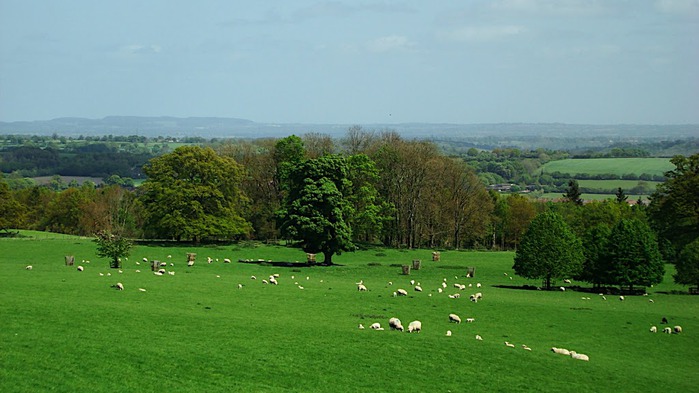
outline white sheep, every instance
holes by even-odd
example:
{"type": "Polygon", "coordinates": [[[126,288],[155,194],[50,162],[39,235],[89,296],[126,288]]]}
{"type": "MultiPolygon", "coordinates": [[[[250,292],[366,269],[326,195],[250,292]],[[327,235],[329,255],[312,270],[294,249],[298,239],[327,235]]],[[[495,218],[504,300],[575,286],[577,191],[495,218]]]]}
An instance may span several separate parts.
{"type": "Polygon", "coordinates": [[[238,285],[238,289],[242,289],[243,287],[243,285],[239,283],[238,285]]]}
{"type": "Polygon", "coordinates": [[[682,333],[682,327],[678,325],[676,326],[674,326],[673,331],[676,334],[682,333]]]}
{"type": "Polygon", "coordinates": [[[142,260],[144,261],[142,262],[146,262],[147,264],[148,260],[145,256],[142,260]]]}
{"type": "Polygon", "coordinates": [[[579,354],[574,351],[570,351],[570,356],[574,359],[586,361],[589,361],[589,359],[588,355],[583,354],[579,354]]]}
{"type": "Polygon", "coordinates": [[[475,339],[479,341],[482,341],[483,340],[481,336],[477,334],[476,336],[475,334],[475,339]]]}
{"type": "Polygon", "coordinates": [[[144,292],[146,292],[146,289],[142,288],[139,288],[139,291],[144,292]]]}
{"type": "Polygon", "coordinates": [[[274,285],[278,285],[278,282],[274,276],[270,276],[269,279],[269,283],[274,285]]]}
{"type": "Polygon", "coordinates": [[[568,350],[564,348],[551,347],[551,351],[557,354],[561,354],[564,355],[569,356],[571,352],[568,350]]]}
{"type": "Polygon", "coordinates": [[[161,274],[159,275],[163,275],[166,274],[166,270],[164,269],[160,269],[157,271],[161,274]]]}
{"type": "Polygon", "coordinates": [[[377,323],[373,323],[370,327],[372,329],[381,331],[385,329],[381,327],[380,323],[376,322],[377,323]]]}
{"type": "Polygon", "coordinates": [[[408,294],[408,292],[404,289],[400,288],[402,289],[399,289],[395,292],[399,295],[397,296],[407,296],[408,294]]]}
{"type": "Polygon", "coordinates": [[[84,270],[83,266],[79,265],[78,267],[77,265],[77,270],[83,272],[81,271],[85,271],[84,270]]]}
{"type": "Polygon", "coordinates": [[[462,323],[461,322],[461,318],[457,315],[453,313],[452,313],[450,314],[449,315],[449,320],[450,322],[454,322],[458,324],[462,323]]]}
{"type": "Polygon", "coordinates": [[[481,286],[481,283],[477,283],[476,286],[477,288],[481,288],[482,284],[481,286]]]}
{"type": "Polygon", "coordinates": [[[654,303],[654,300],[653,299],[649,299],[649,303],[654,303]]]}
{"type": "Polygon", "coordinates": [[[297,287],[301,290],[305,289],[304,288],[304,287],[300,285],[297,287]]]}
{"type": "Polygon", "coordinates": [[[524,344],[522,344],[522,347],[524,350],[531,351],[531,348],[524,344]]]}
{"type": "Polygon", "coordinates": [[[156,271],[152,273],[155,275],[160,276],[164,275],[163,274],[163,273],[159,271],[156,271]]]}
{"type": "Polygon", "coordinates": [[[421,286],[418,285],[414,287],[414,290],[418,292],[422,292],[423,291],[421,287],[421,286]]]}
{"type": "Polygon", "coordinates": [[[475,321],[475,318],[467,318],[466,321],[467,323],[471,323],[475,321]]]}
{"type": "Polygon", "coordinates": [[[250,278],[250,279],[255,280],[256,280],[256,276],[252,275],[250,278]]]}
{"type": "Polygon", "coordinates": [[[410,280],[410,282],[411,286],[415,285],[415,280],[410,280]]]}
{"type": "Polygon", "coordinates": [[[510,343],[507,341],[505,341],[505,345],[508,347],[514,348],[515,346],[514,344],[510,343]]]}
{"type": "Polygon", "coordinates": [[[173,257],[171,255],[167,255],[168,260],[169,259],[173,257]]]}
{"type": "Polygon", "coordinates": [[[655,326],[650,326],[652,327],[648,330],[652,333],[656,333],[657,331],[657,327],[655,326]]]}
{"type": "Polygon", "coordinates": [[[623,296],[619,296],[619,300],[622,301],[626,300],[625,299],[625,297],[623,296]]]}
{"type": "Polygon", "coordinates": [[[224,263],[231,263],[231,260],[228,258],[224,258],[224,263]]]}
{"type": "Polygon", "coordinates": [[[449,298],[454,299],[460,298],[460,294],[458,293],[454,293],[456,294],[448,295],[449,298]]]}
{"type": "Polygon", "coordinates": [[[416,332],[420,332],[421,330],[421,322],[418,320],[416,320],[409,323],[408,331],[409,333],[416,332]]]}
{"type": "Polygon", "coordinates": [[[393,317],[389,319],[389,326],[391,330],[395,330],[404,331],[404,328],[400,319],[393,317]]]}
{"type": "Polygon", "coordinates": [[[452,334],[453,333],[449,330],[447,330],[446,335],[446,336],[450,337],[452,334]]]}
{"type": "Polygon", "coordinates": [[[124,290],[124,287],[122,283],[118,282],[116,285],[116,289],[119,290],[124,290]]]}
{"type": "Polygon", "coordinates": [[[358,329],[363,330],[366,328],[364,327],[363,324],[360,323],[358,326],[358,329]]]}
{"type": "Polygon", "coordinates": [[[443,291],[443,290],[441,287],[437,289],[438,291],[438,293],[442,293],[443,291]]]}
{"type": "Polygon", "coordinates": [[[367,291],[367,287],[363,284],[358,284],[357,286],[357,290],[360,291],[367,291]]]}
{"type": "Polygon", "coordinates": [[[263,284],[268,284],[268,281],[264,279],[262,281],[263,284]]]}
{"type": "Polygon", "coordinates": [[[447,286],[446,282],[442,282],[442,288],[446,289],[447,287],[447,286]]]}
{"type": "Polygon", "coordinates": [[[670,334],[672,333],[672,329],[670,327],[666,327],[663,329],[663,333],[670,334]]]}
{"type": "Polygon", "coordinates": [[[167,263],[165,262],[160,262],[159,265],[161,267],[166,267],[167,265],[167,263]]]}
{"type": "Polygon", "coordinates": [[[175,275],[175,271],[168,271],[168,274],[172,276],[174,276],[175,275]]]}
{"type": "Polygon", "coordinates": [[[565,282],[563,283],[570,284],[572,283],[570,279],[564,279],[563,281],[565,282]]]}
{"type": "Polygon", "coordinates": [[[27,270],[32,270],[33,268],[33,266],[32,265],[28,265],[24,268],[27,270]]]}
{"type": "Polygon", "coordinates": [[[188,267],[192,267],[193,266],[195,262],[193,261],[189,261],[187,264],[188,267]]]}
{"type": "Polygon", "coordinates": [[[562,286],[558,288],[562,291],[565,291],[566,290],[565,287],[562,286]]]}

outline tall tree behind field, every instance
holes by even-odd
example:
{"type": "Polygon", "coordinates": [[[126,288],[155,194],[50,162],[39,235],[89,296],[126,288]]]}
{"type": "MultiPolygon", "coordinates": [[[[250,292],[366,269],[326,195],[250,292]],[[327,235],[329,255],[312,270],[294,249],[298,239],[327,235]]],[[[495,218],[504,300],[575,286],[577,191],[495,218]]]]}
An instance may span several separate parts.
{"type": "Polygon", "coordinates": [[[636,286],[649,286],[662,282],[664,271],[664,265],[658,248],[658,244],[655,235],[646,223],[638,219],[622,219],[612,230],[609,236],[605,253],[605,258],[607,265],[605,282],[627,287],[631,290],[636,286]]]}
{"type": "Polygon", "coordinates": [[[507,210],[507,214],[505,218],[505,233],[507,236],[511,245],[516,249],[523,235],[536,215],[537,214],[535,206],[528,198],[518,194],[511,194],[506,198],[507,210]]]}
{"type": "Polygon", "coordinates": [[[59,194],[45,187],[36,186],[19,190],[15,192],[15,199],[24,207],[25,211],[22,228],[36,230],[44,230],[44,219],[48,214],[48,210],[52,200],[56,198],[59,194]]]}
{"type": "Polygon", "coordinates": [[[103,231],[121,237],[137,238],[142,236],[141,206],[134,192],[122,187],[114,185],[96,190],[94,197],[86,203],[83,209],[83,214],[80,220],[81,227],[85,228],[89,234],[95,234],[103,231]]]}
{"type": "Polygon", "coordinates": [[[231,158],[218,156],[212,149],[195,146],[181,146],[171,153],[152,159],[143,169],[149,178],[142,184],[143,192],[141,199],[144,206],[145,218],[145,226],[149,233],[159,238],[198,241],[205,239],[229,239],[249,235],[250,225],[241,215],[247,200],[240,188],[243,174],[243,168],[231,158]]]}
{"type": "Polygon", "coordinates": [[[44,218],[42,229],[49,231],[68,234],[88,236],[93,233],[91,227],[84,227],[84,208],[95,198],[95,189],[88,187],[82,187],[78,188],[69,188],[66,190],[58,193],[56,198],[51,201],[47,210],[47,214],[44,218]]]}
{"type": "Polygon", "coordinates": [[[24,216],[26,209],[24,206],[15,199],[8,185],[0,177],[0,230],[15,228],[21,228],[24,222],[24,216]]]}
{"type": "Polygon", "coordinates": [[[329,154],[335,153],[335,148],[333,140],[329,135],[313,132],[311,133],[307,133],[302,136],[303,143],[307,158],[317,158],[329,154]]]}
{"type": "Polygon", "coordinates": [[[573,179],[568,181],[568,187],[565,194],[562,195],[566,200],[577,205],[582,205],[583,201],[581,197],[582,193],[579,188],[578,181],[573,179]]]}

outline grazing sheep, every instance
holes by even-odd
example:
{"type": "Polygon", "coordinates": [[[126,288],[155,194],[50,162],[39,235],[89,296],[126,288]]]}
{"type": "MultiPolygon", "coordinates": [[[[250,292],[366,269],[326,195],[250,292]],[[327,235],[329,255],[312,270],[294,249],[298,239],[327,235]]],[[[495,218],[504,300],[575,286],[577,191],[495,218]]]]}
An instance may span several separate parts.
{"type": "Polygon", "coordinates": [[[442,282],[442,288],[446,289],[447,287],[447,286],[446,282],[442,282]]]}
{"type": "Polygon", "coordinates": [[[104,274],[100,272],[99,275],[100,276],[104,276],[104,274]]]}
{"type": "Polygon", "coordinates": [[[574,359],[586,361],[589,361],[589,359],[588,355],[583,354],[579,354],[574,351],[570,351],[570,356],[574,359]]]}
{"type": "Polygon", "coordinates": [[[366,328],[364,327],[363,324],[360,323],[358,326],[358,329],[363,330],[366,328]]]}
{"type": "Polygon", "coordinates": [[[481,341],[483,340],[481,336],[477,334],[475,337],[476,340],[481,341]]]}
{"type": "Polygon", "coordinates": [[[175,272],[173,271],[168,271],[168,274],[172,276],[176,275],[175,274],[175,272]]]}
{"type": "Polygon", "coordinates": [[[564,355],[569,356],[571,352],[568,350],[564,348],[551,347],[551,351],[557,354],[561,354],[564,355]]]}
{"type": "Polygon", "coordinates": [[[193,261],[189,261],[187,264],[188,267],[192,267],[193,266],[195,262],[193,261]]]}
{"type": "Polygon", "coordinates": [[[243,285],[239,283],[238,285],[238,289],[242,289],[243,287],[243,285]]]}
{"type": "Polygon", "coordinates": [[[387,284],[387,286],[392,286],[393,284],[390,280],[387,284]]]}
{"type": "Polygon", "coordinates": [[[400,319],[393,317],[389,319],[389,326],[391,330],[395,330],[404,331],[404,328],[400,319]]]}
{"type": "Polygon", "coordinates": [[[466,321],[467,323],[471,323],[475,321],[475,318],[467,318],[466,321]]]}
{"type": "Polygon", "coordinates": [[[458,293],[452,295],[448,295],[449,298],[455,299],[460,298],[461,295],[458,293]]]}
{"type": "Polygon", "coordinates": [[[268,284],[268,281],[263,279],[262,282],[264,284],[268,284]]]}
{"type": "Polygon", "coordinates": [[[649,299],[649,303],[654,303],[654,300],[653,299],[649,299]]]}
{"type": "Polygon", "coordinates": [[[397,295],[397,292],[394,291],[392,295],[394,297],[398,296],[397,295]]]}
{"type": "Polygon", "coordinates": [[[416,320],[409,323],[408,331],[409,333],[416,332],[420,332],[421,330],[421,322],[418,320],[416,320]]]}
{"type": "Polygon", "coordinates": [[[385,330],[381,327],[380,323],[376,322],[371,325],[370,328],[376,330],[385,330]]]}
{"type": "Polygon", "coordinates": [[[670,327],[666,327],[663,329],[663,333],[670,334],[672,333],[672,329],[670,327]]]}
{"type": "Polygon", "coordinates": [[[224,258],[224,263],[231,263],[231,260],[228,258],[224,258]]]}
{"type": "Polygon", "coordinates": [[[410,280],[410,282],[411,286],[415,285],[415,280],[410,280]]]}
{"type": "Polygon", "coordinates": [[[32,265],[28,265],[24,268],[27,270],[32,270],[33,268],[33,266],[32,265]]]}
{"type": "Polygon", "coordinates": [[[524,350],[531,351],[531,348],[524,344],[522,344],[522,347],[524,350]]]}
{"type": "Polygon", "coordinates": [[[418,285],[419,286],[415,286],[414,289],[417,292],[421,292],[423,291],[421,287],[418,285]]]}
{"type": "Polygon", "coordinates": [[[136,269],[138,270],[135,270],[136,273],[140,273],[140,270],[136,269]]]}
{"type": "Polygon", "coordinates": [[[163,272],[157,271],[152,273],[155,275],[161,276],[164,274],[162,273],[163,272]]]}
{"type": "Polygon", "coordinates": [[[623,296],[619,296],[619,300],[622,301],[626,300],[624,299],[626,298],[622,295],[623,296]]]}
{"type": "Polygon", "coordinates": [[[408,292],[404,289],[399,289],[395,292],[397,292],[398,296],[407,296],[408,294],[408,292]]]}
{"type": "Polygon", "coordinates": [[[122,283],[118,282],[115,287],[116,287],[117,290],[124,290],[124,287],[122,283]]]}
{"type": "Polygon", "coordinates": [[[159,263],[159,266],[162,267],[166,267],[167,265],[167,263],[166,262],[163,262],[159,263]]]}
{"type": "Polygon", "coordinates": [[[449,315],[449,320],[450,322],[454,322],[458,324],[462,323],[461,322],[461,318],[457,315],[452,313],[450,314],[449,315]]]}
{"type": "Polygon", "coordinates": [[[564,279],[563,281],[565,282],[563,283],[570,284],[572,283],[570,279],[564,279]]]}
{"type": "Polygon", "coordinates": [[[79,265],[78,267],[77,265],[77,270],[83,272],[81,271],[85,271],[84,270],[83,266],[79,265]]]}
{"type": "Polygon", "coordinates": [[[357,290],[360,291],[367,291],[367,287],[363,284],[358,284],[357,286],[357,290]]]}
{"type": "Polygon", "coordinates": [[[304,287],[299,285],[298,287],[301,291],[302,289],[303,291],[304,287]]]}
{"type": "Polygon", "coordinates": [[[443,291],[443,290],[441,287],[437,289],[438,291],[438,293],[442,293],[443,291]]]}
{"type": "Polygon", "coordinates": [[[607,300],[606,296],[602,296],[602,300],[607,300]]]}
{"type": "Polygon", "coordinates": [[[514,344],[510,343],[507,341],[505,341],[505,345],[508,347],[514,348],[515,346],[514,344]]]}
{"type": "Polygon", "coordinates": [[[209,265],[210,264],[213,262],[213,259],[210,257],[207,257],[207,261],[209,265]]]}
{"type": "Polygon", "coordinates": [[[673,331],[676,334],[682,333],[682,327],[678,325],[676,326],[674,326],[673,331]]]}
{"type": "Polygon", "coordinates": [[[142,262],[146,262],[147,264],[148,260],[145,256],[142,260],[144,261],[142,262]]]}
{"type": "Polygon", "coordinates": [[[655,326],[651,326],[650,330],[648,330],[652,333],[656,333],[657,331],[657,327],[655,326]]]}
{"type": "Polygon", "coordinates": [[[450,337],[452,334],[453,333],[449,330],[447,330],[446,335],[446,336],[450,337]]]}
{"type": "Polygon", "coordinates": [[[255,277],[254,275],[250,277],[250,279],[255,280],[256,280],[256,275],[255,277]]]}
{"type": "Polygon", "coordinates": [[[159,269],[158,272],[162,275],[166,274],[166,270],[164,269],[159,269]]]}
{"type": "Polygon", "coordinates": [[[274,285],[278,285],[278,282],[274,276],[270,276],[269,279],[269,283],[273,284],[274,285]]]}

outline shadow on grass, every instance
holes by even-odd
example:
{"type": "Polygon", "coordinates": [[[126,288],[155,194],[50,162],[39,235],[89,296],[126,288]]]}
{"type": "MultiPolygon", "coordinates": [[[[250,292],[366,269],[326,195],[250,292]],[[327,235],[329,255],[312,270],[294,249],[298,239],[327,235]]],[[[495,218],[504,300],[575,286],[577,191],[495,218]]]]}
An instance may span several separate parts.
{"type": "Polygon", "coordinates": [[[256,264],[262,266],[284,267],[293,268],[325,267],[338,267],[343,265],[334,263],[329,265],[322,263],[317,263],[295,262],[282,261],[262,260],[252,260],[240,259],[237,263],[256,264]]]}

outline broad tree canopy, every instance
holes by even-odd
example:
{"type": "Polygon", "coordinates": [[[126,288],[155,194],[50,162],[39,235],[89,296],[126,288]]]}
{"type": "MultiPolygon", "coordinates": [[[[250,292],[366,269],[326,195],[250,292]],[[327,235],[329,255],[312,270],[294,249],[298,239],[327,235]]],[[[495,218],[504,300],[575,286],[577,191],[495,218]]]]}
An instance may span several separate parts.
{"type": "Polygon", "coordinates": [[[580,272],[584,258],[581,241],[569,228],[561,216],[553,212],[544,212],[536,216],[523,236],[515,256],[513,268],[517,275],[531,279],[544,279],[546,288],[550,289],[552,279],[562,279],[576,276],[580,272]]]}
{"type": "Polygon", "coordinates": [[[664,266],[655,235],[647,224],[639,219],[622,219],[612,230],[608,240],[605,258],[607,263],[607,283],[623,286],[628,286],[631,291],[634,286],[649,286],[662,282],[664,271],[664,266]]]}

